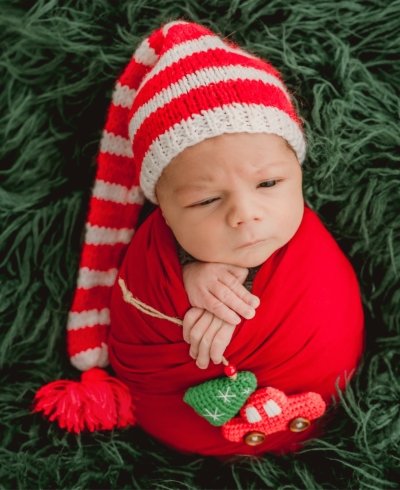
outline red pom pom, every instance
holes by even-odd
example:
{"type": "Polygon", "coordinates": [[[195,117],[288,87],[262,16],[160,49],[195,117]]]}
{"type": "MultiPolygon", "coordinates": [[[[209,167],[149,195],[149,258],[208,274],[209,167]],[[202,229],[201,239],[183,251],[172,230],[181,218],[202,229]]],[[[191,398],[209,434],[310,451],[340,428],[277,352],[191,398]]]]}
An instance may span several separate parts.
{"type": "Polygon", "coordinates": [[[233,378],[235,379],[237,376],[237,370],[234,365],[230,364],[229,364],[224,367],[224,372],[228,377],[233,378]]]}
{"type": "Polygon", "coordinates": [[[93,368],[82,374],[80,382],[64,380],[56,381],[48,384],[39,389],[35,396],[33,412],[41,412],[52,421],[56,421],[61,428],[74,433],[79,433],[86,428],[92,432],[99,430],[110,430],[135,424],[132,401],[128,387],[117,379],[107,374],[103,369],[93,368]]]}

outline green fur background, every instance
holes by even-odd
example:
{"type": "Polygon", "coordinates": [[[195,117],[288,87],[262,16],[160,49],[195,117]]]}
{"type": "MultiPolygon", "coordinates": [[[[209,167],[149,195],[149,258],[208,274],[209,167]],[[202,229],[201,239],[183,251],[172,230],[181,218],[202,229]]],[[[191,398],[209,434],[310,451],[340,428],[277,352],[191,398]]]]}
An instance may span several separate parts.
{"type": "Polygon", "coordinates": [[[35,1],[0,0],[0,152],[1,156],[0,185],[0,365],[0,489],[104,489],[113,488],[158,489],[340,489],[388,489],[400,487],[400,243],[399,95],[400,1],[250,0],[120,0],[35,1]],[[297,98],[299,111],[306,122],[309,151],[304,167],[304,190],[308,204],[317,211],[355,267],[361,285],[366,316],[367,349],[361,370],[346,394],[338,414],[322,440],[314,440],[296,455],[224,460],[181,455],[168,450],[136,428],[112,433],[71,436],[29,411],[36,388],[51,380],[78,375],[69,364],[65,349],[65,323],[76,279],[86,208],[95,170],[95,157],[113,85],[141,39],[163,22],[179,18],[200,22],[272,62],[282,72],[286,82],[297,98]]]}

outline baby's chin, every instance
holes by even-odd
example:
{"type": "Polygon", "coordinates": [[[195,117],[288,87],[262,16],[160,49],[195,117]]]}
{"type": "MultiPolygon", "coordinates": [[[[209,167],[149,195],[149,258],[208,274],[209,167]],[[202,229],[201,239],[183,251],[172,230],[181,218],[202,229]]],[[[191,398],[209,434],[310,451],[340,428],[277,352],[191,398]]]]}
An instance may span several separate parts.
{"type": "Polygon", "coordinates": [[[214,257],[209,255],[206,259],[199,259],[205,262],[222,263],[240,267],[247,268],[247,269],[257,267],[261,265],[267,261],[269,257],[273,254],[275,250],[267,252],[247,254],[241,253],[224,256],[218,256],[214,257]]]}
{"type": "Polygon", "coordinates": [[[247,249],[241,250],[236,253],[233,253],[230,259],[230,264],[235,265],[246,268],[252,268],[257,267],[265,263],[278,248],[275,243],[267,242],[267,244],[261,244],[260,246],[256,246],[255,249],[247,249]]]}
{"type": "Polygon", "coordinates": [[[222,263],[249,269],[250,268],[258,267],[267,261],[283,244],[278,240],[274,238],[270,238],[266,240],[248,247],[232,248],[227,247],[226,253],[222,253],[213,247],[201,250],[186,249],[189,254],[196,260],[208,263],[222,263]]]}
{"type": "Polygon", "coordinates": [[[245,268],[252,268],[257,267],[265,263],[269,256],[266,257],[262,259],[258,259],[238,260],[233,260],[228,264],[233,265],[245,268]]]}

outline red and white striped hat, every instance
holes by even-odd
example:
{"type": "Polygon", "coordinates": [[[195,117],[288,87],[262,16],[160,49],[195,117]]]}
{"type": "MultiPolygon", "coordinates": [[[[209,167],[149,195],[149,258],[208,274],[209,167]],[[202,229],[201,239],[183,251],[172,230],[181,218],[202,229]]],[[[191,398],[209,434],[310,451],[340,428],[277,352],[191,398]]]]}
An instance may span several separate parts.
{"type": "Polygon", "coordinates": [[[223,134],[243,132],[276,134],[286,139],[295,152],[301,165],[304,159],[306,145],[301,123],[279,72],[267,62],[247,52],[230,41],[224,40],[204,26],[190,22],[178,20],[164,25],[150,34],[138,47],[116,84],[100,146],[96,178],[90,202],[76,290],[69,315],[67,329],[68,352],[73,365],[82,371],[108,365],[107,332],[110,319],[109,304],[111,292],[125,251],[133,235],[144,197],[156,204],[155,186],[163,170],[175,156],[188,147],[209,138],[223,134]]]}

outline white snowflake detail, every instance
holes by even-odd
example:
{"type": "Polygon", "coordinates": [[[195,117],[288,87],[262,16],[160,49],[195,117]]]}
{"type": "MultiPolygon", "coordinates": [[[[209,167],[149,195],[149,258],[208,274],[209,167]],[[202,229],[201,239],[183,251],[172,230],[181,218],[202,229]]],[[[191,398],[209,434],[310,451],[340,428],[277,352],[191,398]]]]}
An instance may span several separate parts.
{"type": "Polygon", "coordinates": [[[241,393],[241,395],[247,396],[248,395],[251,393],[251,389],[248,387],[247,387],[243,389],[241,393]]]}
{"type": "Polygon", "coordinates": [[[214,413],[207,409],[205,409],[204,417],[210,418],[215,421],[218,421],[219,418],[223,417],[224,414],[223,413],[219,413],[218,408],[214,408],[214,413]]]}
{"type": "Polygon", "coordinates": [[[225,392],[221,391],[223,390],[218,390],[218,395],[215,396],[218,398],[223,399],[224,403],[229,404],[231,398],[236,398],[236,394],[232,393],[230,393],[231,388],[229,387],[227,387],[225,392]]]}

